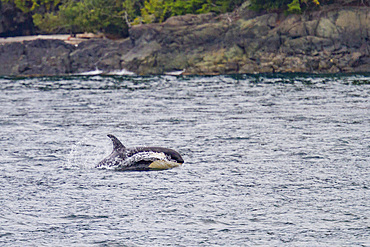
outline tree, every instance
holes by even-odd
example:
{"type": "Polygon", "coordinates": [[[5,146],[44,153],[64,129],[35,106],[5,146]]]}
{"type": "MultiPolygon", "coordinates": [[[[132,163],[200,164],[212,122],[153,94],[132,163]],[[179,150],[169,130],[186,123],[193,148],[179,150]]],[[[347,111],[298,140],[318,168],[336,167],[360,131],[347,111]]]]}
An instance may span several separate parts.
{"type": "Polygon", "coordinates": [[[61,3],[57,12],[42,14],[37,13],[33,16],[35,24],[43,30],[50,32],[62,29],[69,31],[73,33],[78,32],[103,32],[125,37],[128,35],[127,14],[123,0],[82,0],[80,1],[68,0],[61,3]]]}
{"type": "Polygon", "coordinates": [[[1,1],[6,3],[9,2],[14,3],[16,7],[25,13],[32,12],[40,8],[40,7],[45,9],[48,11],[54,11],[57,5],[58,6],[59,5],[61,0],[1,0],[1,1]]]}
{"type": "MultiPolygon", "coordinates": [[[[301,13],[303,8],[320,5],[320,4],[319,0],[251,0],[251,6],[250,8],[257,11],[263,10],[274,11],[283,10],[288,12],[286,13],[301,13]]],[[[328,0],[324,0],[322,1],[326,1],[328,0]]]]}
{"type": "MultiPolygon", "coordinates": [[[[136,24],[141,23],[162,22],[171,16],[189,14],[198,14],[211,12],[220,13],[230,12],[247,0],[0,0],[4,2],[12,2],[25,13],[32,13],[34,22],[37,27],[46,32],[102,32],[108,33],[123,37],[128,36],[128,27],[131,23],[136,24]]],[[[337,3],[348,2],[364,1],[368,2],[370,0],[251,0],[251,9],[256,10],[281,11],[285,11],[289,13],[301,13],[303,9],[313,6],[317,6],[323,3],[339,2],[337,3]]]]}
{"type": "Polygon", "coordinates": [[[12,2],[25,13],[33,13],[34,24],[43,31],[48,32],[90,32],[103,32],[125,37],[128,35],[128,22],[133,21],[140,11],[143,6],[143,0],[60,0],[0,0],[4,2],[12,2]]]}

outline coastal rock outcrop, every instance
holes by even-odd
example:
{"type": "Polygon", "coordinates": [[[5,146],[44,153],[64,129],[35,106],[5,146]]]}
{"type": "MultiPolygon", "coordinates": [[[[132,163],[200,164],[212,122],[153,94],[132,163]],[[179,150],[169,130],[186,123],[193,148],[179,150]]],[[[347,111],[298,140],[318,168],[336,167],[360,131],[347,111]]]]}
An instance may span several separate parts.
{"type": "Polygon", "coordinates": [[[329,6],[320,10],[299,15],[288,15],[273,13],[258,14],[247,9],[240,9],[232,13],[217,16],[213,14],[191,15],[172,17],[163,23],[132,26],[130,30],[130,38],[122,40],[114,40],[100,39],[83,42],[76,46],[67,44],[61,41],[33,41],[0,45],[0,75],[53,75],[77,73],[98,69],[106,72],[125,69],[138,74],[161,74],[172,71],[182,71],[186,74],[223,74],[277,72],[334,73],[341,72],[370,72],[370,7],[337,7],[329,6]]]}
{"type": "Polygon", "coordinates": [[[335,8],[331,7],[302,15],[286,15],[271,13],[255,16],[251,11],[245,10],[233,15],[214,16],[210,15],[172,17],[161,25],[150,25],[136,26],[131,29],[131,38],[136,47],[142,47],[136,57],[135,63],[130,65],[130,69],[142,74],[161,73],[168,71],[185,69],[186,73],[193,74],[255,73],[260,72],[297,72],[320,73],[353,72],[363,72],[370,71],[369,55],[370,49],[370,12],[368,7],[357,7],[335,8]],[[142,50],[146,51],[140,54],[142,50]]]}
{"type": "Polygon", "coordinates": [[[69,54],[76,48],[60,40],[41,40],[39,39],[34,41],[25,41],[21,43],[20,42],[8,43],[4,45],[0,45],[0,75],[62,75],[71,73],[69,54]]]}

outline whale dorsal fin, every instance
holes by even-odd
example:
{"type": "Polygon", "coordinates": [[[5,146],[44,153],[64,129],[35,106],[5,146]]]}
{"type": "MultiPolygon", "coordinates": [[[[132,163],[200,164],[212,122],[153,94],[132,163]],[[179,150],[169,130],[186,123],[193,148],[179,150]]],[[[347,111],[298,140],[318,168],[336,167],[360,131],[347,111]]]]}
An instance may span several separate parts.
{"type": "Polygon", "coordinates": [[[110,134],[106,135],[112,140],[113,144],[113,150],[121,149],[125,149],[125,146],[114,136],[110,134]]]}

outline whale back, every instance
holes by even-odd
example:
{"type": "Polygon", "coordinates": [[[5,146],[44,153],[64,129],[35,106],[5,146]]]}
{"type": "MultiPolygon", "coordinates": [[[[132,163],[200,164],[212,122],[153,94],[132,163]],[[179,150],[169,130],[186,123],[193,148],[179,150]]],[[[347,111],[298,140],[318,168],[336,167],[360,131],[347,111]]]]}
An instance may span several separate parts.
{"type": "Polygon", "coordinates": [[[172,149],[160,147],[134,147],[136,148],[128,149],[127,152],[127,156],[131,156],[137,153],[142,152],[147,152],[162,153],[168,156],[173,160],[179,163],[184,163],[184,161],[180,154],[176,151],[172,149]]]}

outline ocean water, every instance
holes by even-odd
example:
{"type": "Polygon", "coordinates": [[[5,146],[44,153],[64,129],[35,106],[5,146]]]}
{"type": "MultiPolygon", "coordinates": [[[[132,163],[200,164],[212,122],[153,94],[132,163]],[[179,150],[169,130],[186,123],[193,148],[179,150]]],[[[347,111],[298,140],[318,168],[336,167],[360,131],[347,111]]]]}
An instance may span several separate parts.
{"type": "Polygon", "coordinates": [[[0,246],[370,246],[370,75],[357,75],[253,75],[201,77],[193,76],[154,76],[150,77],[86,75],[64,77],[0,78],[0,144],[0,246]],[[115,134],[126,147],[151,145],[176,149],[186,161],[182,166],[168,170],[144,172],[119,172],[94,168],[96,164],[111,152],[112,145],[106,134],[115,134]]]}

